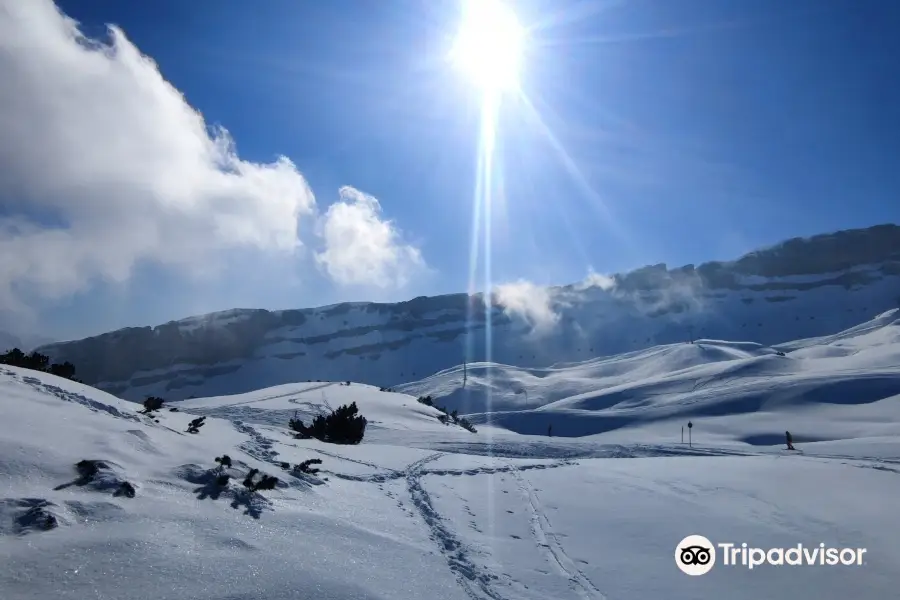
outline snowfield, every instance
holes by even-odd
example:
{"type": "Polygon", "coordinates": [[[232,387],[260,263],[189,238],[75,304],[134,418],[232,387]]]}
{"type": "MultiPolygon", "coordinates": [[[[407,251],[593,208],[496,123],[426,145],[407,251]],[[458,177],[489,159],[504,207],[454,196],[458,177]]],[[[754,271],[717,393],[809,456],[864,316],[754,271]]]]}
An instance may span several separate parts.
{"type": "Polygon", "coordinates": [[[508,399],[504,412],[476,414],[478,433],[438,422],[438,410],[418,403],[414,396],[355,383],[307,381],[248,393],[175,402],[150,417],[137,413],[141,407],[87,386],[40,373],[0,365],[0,596],[4,599],[391,599],[520,599],[693,600],[699,598],[881,600],[897,596],[900,528],[896,504],[900,489],[900,315],[894,310],[841,334],[771,347],[709,339],[539,370],[497,365],[469,365],[467,390],[457,389],[459,370],[451,369],[405,387],[411,394],[435,394],[437,403],[482,393],[472,404],[489,406],[494,394],[508,399]],[[756,548],[865,548],[860,566],[728,566],[720,550],[711,572],[699,578],[683,574],[675,564],[676,546],[689,534],[756,548]],[[353,401],[370,421],[362,445],[342,446],[292,438],[286,424],[295,414],[303,419],[353,401]],[[275,490],[248,493],[240,483],[251,467],[280,478],[275,490]],[[280,465],[321,458],[319,474],[294,474],[280,465]],[[229,485],[216,485],[217,456],[231,456],[229,485]],[[186,433],[188,422],[200,415],[208,418],[198,434],[186,433]],[[784,451],[784,429],[792,430],[798,452],[784,451]],[[691,420],[691,445],[681,443],[681,428],[691,420]],[[75,469],[81,460],[96,461],[94,473],[75,469]]]}

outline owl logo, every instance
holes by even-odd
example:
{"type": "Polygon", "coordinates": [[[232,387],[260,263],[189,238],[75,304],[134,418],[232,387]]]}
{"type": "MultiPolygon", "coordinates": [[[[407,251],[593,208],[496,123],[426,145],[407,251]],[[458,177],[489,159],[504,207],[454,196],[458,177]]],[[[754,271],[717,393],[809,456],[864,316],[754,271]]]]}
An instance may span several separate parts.
{"type": "Polygon", "coordinates": [[[694,576],[703,575],[709,572],[715,564],[715,546],[710,540],[703,536],[697,535],[689,535],[676,546],[675,559],[676,564],[681,571],[688,575],[694,576]]]}

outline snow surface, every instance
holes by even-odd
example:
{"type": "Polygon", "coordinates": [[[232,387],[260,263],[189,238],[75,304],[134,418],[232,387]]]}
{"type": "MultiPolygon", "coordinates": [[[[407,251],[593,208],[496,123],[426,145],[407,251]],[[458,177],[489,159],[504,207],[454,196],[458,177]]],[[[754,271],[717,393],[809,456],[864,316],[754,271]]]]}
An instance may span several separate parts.
{"type": "MultiPolygon", "coordinates": [[[[137,412],[140,407],[85,385],[13,367],[0,366],[0,591],[2,599],[347,599],[520,599],[693,600],[698,598],[879,600],[895,597],[900,586],[900,524],[895,503],[900,494],[900,317],[895,310],[839,335],[781,345],[785,357],[757,344],[706,340],[539,370],[497,365],[469,365],[467,389],[523,405],[481,418],[477,434],[439,423],[437,410],[416,402],[415,397],[355,383],[309,382],[283,385],[244,394],[187,400],[148,417],[137,412]],[[824,545],[868,549],[861,566],[729,567],[718,564],[704,577],[688,577],[675,568],[675,546],[688,534],[763,548],[824,545]],[[285,425],[295,413],[303,418],[354,401],[370,422],[361,445],[342,446],[292,438],[285,425]],[[248,494],[239,483],[250,467],[280,478],[275,490],[248,494]],[[318,475],[294,475],[279,466],[312,458],[323,460],[318,475]],[[215,487],[216,456],[232,457],[230,486],[215,487]],[[104,463],[94,478],[80,477],[74,465],[83,458],[104,463]],[[187,423],[200,414],[208,418],[198,434],[186,434],[187,423]],[[783,430],[792,430],[799,452],[783,450],[783,430]],[[680,443],[680,430],[690,418],[692,445],[680,443]],[[134,487],[134,497],[121,493],[126,480],[134,487]]],[[[408,387],[452,401],[457,370],[451,369],[408,387]]]]}

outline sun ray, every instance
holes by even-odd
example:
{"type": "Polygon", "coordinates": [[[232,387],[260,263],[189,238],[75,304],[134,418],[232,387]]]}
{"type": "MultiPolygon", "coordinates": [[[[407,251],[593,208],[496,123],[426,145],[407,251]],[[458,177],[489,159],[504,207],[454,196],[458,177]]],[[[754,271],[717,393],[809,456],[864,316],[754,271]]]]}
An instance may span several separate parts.
{"type": "Polygon", "coordinates": [[[536,31],[549,29],[570,23],[584,20],[589,17],[601,14],[620,5],[625,4],[625,0],[586,0],[577,3],[555,13],[546,15],[542,20],[533,24],[529,29],[531,31],[536,31]]]}
{"type": "MultiPolygon", "coordinates": [[[[490,362],[492,355],[492,273],[491,266],[492,224],[495,180],[494,175],[498,117],[500,104],[503,94],[518,88],[525,32],[511,9],[500,0],[463,0],[459,31],[450,54],[451,63],[477,88],[480,95],[480,121],[478,137],[478,157],[474,195],[469,266],[469,294],[475,294],[479,262],[481,258],[485,329],[484,360],[490,362]]],[[[470,304],[467,326],[466,361],[470,360],[474,351],[471,337],[473,317],[470,304]]],[[[488,392],[488,408],[493,403],[488,392]]]]}
{"type": "Polygon", "coordinates": [[[599,209],[608,222],[612,222],[613,217],[606,203],[598,192],[594,190],[576,163],[547,125],[529,98],[523,94],[519,97],[526,110],[527,115],[553,149],[563,166],[579,187],[587,196],[593,200],[595,207],[599,209]]]}
{"type": "Polygon", "coordinates": [[[783,22],[787,19],[794,18],[808,18],[829,10],[828,6],[815,6],[806,8],[787,8],[780,12],[774,12],[749,18],[703,23],[690,26],[677,26],[651,31],[613,34],[582,37],[567,36],[562,40],[546,40],[539,45],[543,47],[562,46],[572,47],[582,45],[597,45],[641,42],[686,37],[710,33],[720,33],[749,28],[774,22],[783,22]]]}

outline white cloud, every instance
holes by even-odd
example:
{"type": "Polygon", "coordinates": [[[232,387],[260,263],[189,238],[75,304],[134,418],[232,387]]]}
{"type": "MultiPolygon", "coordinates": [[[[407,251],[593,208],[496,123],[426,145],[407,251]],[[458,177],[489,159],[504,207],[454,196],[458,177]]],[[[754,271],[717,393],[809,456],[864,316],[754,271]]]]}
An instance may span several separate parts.
{"type": "MultiPolygon", "coordinates": [[[[240,159],[226,130],[208,127],[203,118],[118,29],[112,26],[108,44],[84,38],[75,22],[61,14],[50,0],[0,0],[0,309],[21,309],[30,297],[57,299],[87,288],[96,280],[126,281],[138,263],[149,262],[205,273],[237,248],[290,255],[302,246],[297,231],[315,229],[316,201],[305,179],[286,157],[264,165],[240,159]]],[[[392,225],[379,219],[377,203],[342,196],[345,200],[328,210],[323,226],[327,248],[320,258],[337,281],[377,278],[385,283],[401,280],[405,266],[423,262],[417,250],[397,244],[392,225]],[[357,267],[347,262],[355,259],[362,261],[357,267]]]]}
{"type": "MultiPolygon", "coordinates": [[[[691,313],[703,310],[702,281],[695,275],[680,275],[673,277],[668,273],[646,289],[629,289],[618,282],[616,278],[596,273],[591,268],[586,278],[570,287],[541,286],[525,280],[499,285],[494,290],[494,300],[508,315],[520,318],[530,325],[533,335],[545,335],[561,323],[563,314],[589,301],[588,290],[599,289],[618,301],[630,304],[634,309],[648,314],[663,311],[670,312],[672,318],[677,320],[689,317],[691,313]]],[[[568,313],[582,320],[571,321],[568,326],[580,335],[585,335],[591,328],[592,317],[574,311],[568,313]]]]}
{"type": "Polygon", "coordinates": [[[60,14],[49,0],[0,0],[0,163],[0,201],[4,215],[0,220],[0,306],[14,302],[13,286],[24,287],[44,297],[62,296],[83,288],[91,278],[126,280],[137,261],[150,260],[172,265],[202,267],[210,252],[236,246],[292,251],[297,245],[297,218],[314,213],[315,200],[304,179],[286,158],[264,165],[240,160],[225,130],[209,131],[202,117],[186,103],[182,95],[162,78],[153,62],[140,54],[119,29],[111,28],[108,46],[83,38],[74,22],[60,14]]]}
{"type": "Polygon", "coordinates": [[[555,310],[553,292],[551,288],[537,285],[524,279],[517,282],[499,285],[494,290],[495,301],[505,310],[506,314],[519,317],[527,322],[535,334],[545,333],[556,325],[561,317],[555,310]]]}
{"type": "Polygon", "coordinates": [[[320,224],[319,234],[324,241],[325,249],[316,255],[317,263],[338,283],[344,285],[364,285],[382,288],[406,286],[411,277],[425,268],[425,263],[418,249],[402,242],[402,235],[392,222],[380,219],[381,206],[375,198],[351,187],[340,188],[340,200],[329,207],[320,224]]]}
{"type": "Polygon", "coordinates": [[[585,279],[575,285],[575,289],[581,291],[592,288],[598,288],[604,291],[611,291],[616,285],[616,280],[612,277],[596,273],[591,268],[585,279]]]}
{"type": "MultiPolygon", "coordinates": [[[[538,285],[523,279],[513,283],[498,285],[494,293],[495,300],[504,310],[506,314],[520,318],[528,323],[534,334],[539,335],[546,333],[558,325],[561,319],[561,311],[574,306],[584,301],[583,294],[578,293],[595,287],[607,292],[614,290],[617,281],[612,277],[599,274],[590,269],[587,276],[568,290],[564,288],[538,285]]],[[[579,326],[576,322],[575,327],[579,326]]]]}

